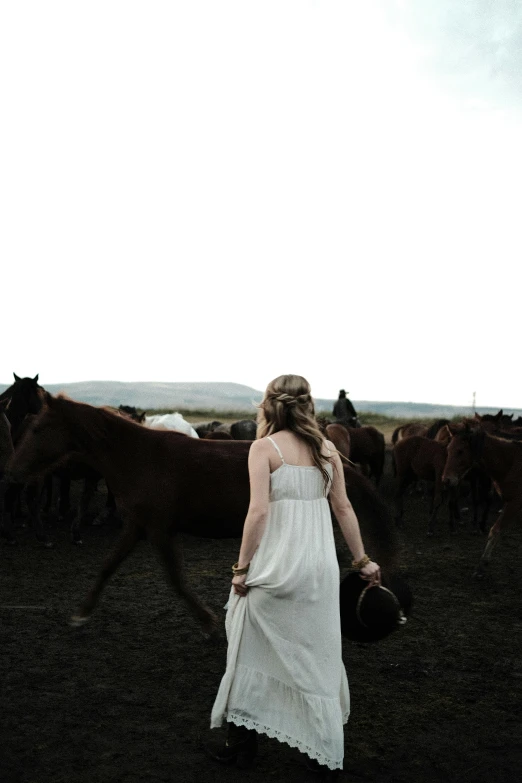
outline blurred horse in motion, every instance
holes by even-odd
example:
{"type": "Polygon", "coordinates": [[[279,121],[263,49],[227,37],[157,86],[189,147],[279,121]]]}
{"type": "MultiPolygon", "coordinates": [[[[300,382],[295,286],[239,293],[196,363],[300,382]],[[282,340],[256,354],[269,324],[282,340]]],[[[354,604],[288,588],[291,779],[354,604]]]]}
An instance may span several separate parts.
{"type": "MultiPolygon", "coordinates": [[[[174,431],[156,430],[144,427],[104,409],[47,395],[44,407],[22,440],[9,463],[11,474],[21,478],[45,473],[59,465],[73,453],[103,475],[111,488],[124,526],[116,546],[105,562],[97,579],[71,623],[78,625],[85,623],[95,608],[104,585],[121,563],[134,549],[140,538],[146,536],[155,546],[173,586],[207,635],[213,634],[217,626],[216,616],[200,600],[186,582],[182,548],[182,534],[215,538],[240,537],[248,508],[250,495],[248,465],[249,441],[195,439],[174,431]]],[[[398,548],[393,522],[388,511],[368,480],[346,466],[345,479],[350,496],[375,556],[385,573],[397,567],[398,548]]]]}

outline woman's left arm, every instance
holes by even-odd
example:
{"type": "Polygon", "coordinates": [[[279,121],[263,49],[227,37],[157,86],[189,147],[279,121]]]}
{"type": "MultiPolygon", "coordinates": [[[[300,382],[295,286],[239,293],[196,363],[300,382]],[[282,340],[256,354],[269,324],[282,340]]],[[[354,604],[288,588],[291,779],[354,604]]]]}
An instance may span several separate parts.
{"type": "MultiPolygon", "coordinates": [[[[269,503],[270,471],[269,453],[266,440],[253,441],[249,454],[248,463],[250,486],[250,501],[247,515],[245,520],[238,562],[238,569],[247,568],[261,540],[267,522],[269,503]]],[[[245,583],[248,574],[242,574],[233,576],[232,581],[236,594],[244,596],[248,589],[245,583]]]]}

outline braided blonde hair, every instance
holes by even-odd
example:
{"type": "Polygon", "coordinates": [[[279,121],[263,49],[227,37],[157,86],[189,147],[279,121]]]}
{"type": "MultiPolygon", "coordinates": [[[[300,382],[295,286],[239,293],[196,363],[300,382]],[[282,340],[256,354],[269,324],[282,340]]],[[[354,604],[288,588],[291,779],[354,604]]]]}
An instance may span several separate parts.
{"type": "Polygon", "coordinates": [[[258,405],[257,428],[257,439],[262,438],[282,430],[289,430],[306,442],[310,449],[313,462],[323,474],[325,495],[330,483],[330,475],[326,468],[330,462],[329,458],[322,453],[324,439],[317,424],[310,385],[306,379],[298,375],[282,375],[273,380],[268,384],[262,402],[258,405]]]}

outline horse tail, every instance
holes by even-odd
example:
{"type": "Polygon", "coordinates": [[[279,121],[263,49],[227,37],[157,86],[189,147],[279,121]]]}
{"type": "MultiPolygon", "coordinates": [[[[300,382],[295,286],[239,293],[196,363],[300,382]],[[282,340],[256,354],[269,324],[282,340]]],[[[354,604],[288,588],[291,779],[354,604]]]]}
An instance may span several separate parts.
{"type": "Polygon", "coordinates": [[[402,429],[402,425],[399,425],[394,431],[392,435],[391,441],[394,446],[397,443],[400,431],[402,429]]]}
{"type": "Polygon", "coordinates": [[[399,553],[398,535],[395,524],[391,514],[370,480],[349,466],[344,465],[344,475],[348,495],[360,523],[362,537],[368,550],[379,564],[385,574],[393,573],[398,567],[399,553]]]}

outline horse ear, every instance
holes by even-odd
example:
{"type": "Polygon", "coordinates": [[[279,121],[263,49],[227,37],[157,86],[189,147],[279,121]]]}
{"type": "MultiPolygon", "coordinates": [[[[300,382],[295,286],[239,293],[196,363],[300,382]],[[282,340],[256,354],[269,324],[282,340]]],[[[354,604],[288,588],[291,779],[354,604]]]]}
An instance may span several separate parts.
{"type": "Polygon", "coordinates": [[[13,372],[13,374],[15,381],[20,381],[21,379],[17,374],[13,372]]]}
{"type": "Polygon", "coordinates": [[[34,382],[37,383],[39,378],[39,374],[37,374],[33,379],[34,382]]]}
{"type": "Polygon", "coordinates": [[[10,405],[11,401],[11,397],[6,397],[8,398],[1,399],[0,402],[0,409],[3,412],[7,411],[10,405]]]}
{"type": "Polygon", "coordinates": [[[452,430],[449,425],[445,425],[445,430],[451,441],[452,437],[453,439],[454,434],[452,431],[452,430]]]}
{"type": "Polygon", "coordinates": [[[474,417],[477,421],[481,421],[482,419],[481,415],[476,412],[475,411],[474,417]]]}

